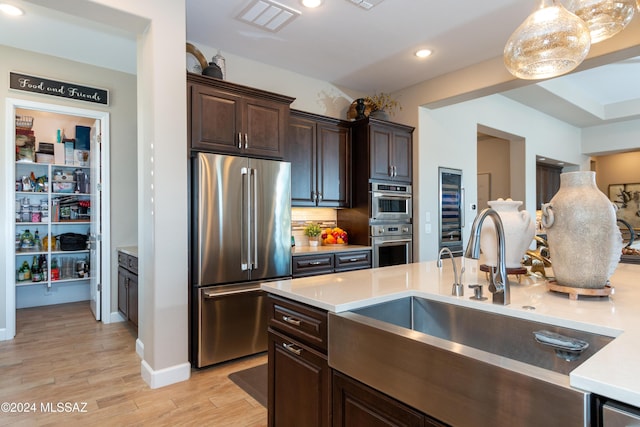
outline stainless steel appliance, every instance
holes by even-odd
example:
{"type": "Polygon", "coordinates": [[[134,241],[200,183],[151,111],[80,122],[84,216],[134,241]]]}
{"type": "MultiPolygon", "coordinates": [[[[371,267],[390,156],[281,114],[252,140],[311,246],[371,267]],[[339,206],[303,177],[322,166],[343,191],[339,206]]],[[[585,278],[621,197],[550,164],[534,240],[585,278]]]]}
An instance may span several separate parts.
{"type": "Polygon", "coordinates": [[[605,397],[594,395],[592,401],[596,409],[596,416],[592,423],[593,427],[636,427],[640,426],[640,408],[628,405],[605,397]]]}
{"type": "Polygon", "coordinates": [[[290,163],[206,153],[198,153],[192,163],[192,269],[191,273],[192,287],[192,357],[195,366],[202,367],[267,350],[266,313],[263,293],[259,288],[260,282],[291,276],[290,163]]]}
{"type": "Polygon", "coordinates": [[[440,228],[439,241],[439,250],[446,247],[450,249],[454,256],[462,256],[463,251],[462,232],[464,225],[464,189],[462,183],[462,170],[439,167],[439,224],[440,228]]]}
{"type": "Polygon", "coordinates": [[[404,224],[381,224],[371,226],[372,263],[374,268],[379,267],[411,263],[412,261],[412,224],[404,224]]]}
{"type": "Polygon", "coordinates": [[[411,185],[400,185],[376,182],[372,182],[370,192],[370,223],[385,222],[411,222],[412,214],[412,190],[411,185]]]}

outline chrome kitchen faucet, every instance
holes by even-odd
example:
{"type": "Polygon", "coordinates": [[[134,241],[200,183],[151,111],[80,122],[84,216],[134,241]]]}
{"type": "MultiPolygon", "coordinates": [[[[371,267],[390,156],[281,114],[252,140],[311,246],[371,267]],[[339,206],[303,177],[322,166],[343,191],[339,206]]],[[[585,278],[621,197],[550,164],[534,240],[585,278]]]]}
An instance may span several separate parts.
{"type": "Polygon", "coordinates": [[[454,257],[450,249],[445,247],[439,251],[437,265],[440,269],[442,266],[442,258],[443,253],[447,253],[451,259],[453,266],[454,278],[454,282],[452,286],[452,295],[457,296],[464,296],[464,287],[462,283],[462,276],[464,272],[464,266],[461,262],[461,269],[460,274],[458,277],[457,269],[454,257]]]}
{"type": "Polygon", "coordinates": [[[491,267],[491,272],[489,276],[489,289],[493,296],[493,303],[506,305],[510,304],[510,284],[506,272],[505,249],[505,235],[504,230],[500,216],[494,209],[486,208],[478,214],[474,221],[471,231],[471,235],[466,249],[465,256],[469,258],[478,259],[480,252],[480,236],[483,223],[487,216],[491,217],[495,227],[497,238],[497,267],[491,267]]]}

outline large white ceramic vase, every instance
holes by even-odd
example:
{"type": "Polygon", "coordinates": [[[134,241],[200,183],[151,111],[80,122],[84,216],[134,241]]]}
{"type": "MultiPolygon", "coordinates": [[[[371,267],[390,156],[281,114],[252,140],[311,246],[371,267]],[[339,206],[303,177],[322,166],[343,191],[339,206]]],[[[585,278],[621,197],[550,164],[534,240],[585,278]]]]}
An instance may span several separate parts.
{"type": "Polygon", "coordinates": [[[542,223],[546,230],[554,276],[559,285],[578,288],[601,289],[605,287],[609,278],[615,270],[619,262],[623,245],[622,237],[618,226],[614,207],[607,197],[596,187],[595,172],[586,171],[564,173],[560,174],[560,189],[553,197],[550,202],[542,205],[542,223]]]}
{"type": "MultiPolygon", "coordinates": [[[[510,199],[505,200],[502,198],[488,202],[489,207],[495,210],[498,214],[503,224],[505,235],[505,259],[507,268],[520,268],[522,259],[527,249],[532,243],[535,232],[535,225],[529,212],[525,210],[520,211],[519,208],[522,204],[522,201],[514,201],[510,199]]],[[[483,223],[480,242],[485,264],[489,266],[497,266],[497,237],[494,222],[489,216],[483,223]]]]}

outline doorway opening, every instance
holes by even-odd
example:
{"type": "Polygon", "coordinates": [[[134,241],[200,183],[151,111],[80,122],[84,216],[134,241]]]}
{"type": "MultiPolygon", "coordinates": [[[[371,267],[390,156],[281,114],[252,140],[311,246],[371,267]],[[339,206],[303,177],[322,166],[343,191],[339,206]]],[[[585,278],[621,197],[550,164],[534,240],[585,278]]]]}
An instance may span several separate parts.
{"type": "Polygon", "coordinates": [[[6,141],[16,141],[16,144],[5,144],[5,156],[7,164],[7,186],[15,181],[15,190],[6,191],[7,218],[13,218],[7,238],[6,307],[6,324],[5,339],[12,339],[16,333],[16,309],[82,301],[87,301],[95,319],[108,323],[111,303],[109,216],[109,113],[17,99],[7,99],[6,141]],[[73,133],[75,138],[65,138],[73,133]]]}
{"type": "Polygon", "coordinates": [[[478,212],[488,207],[488,201],[500,198],[526,201],[526,183],[525,141],[522,137],[478,124],[477,131],[477,168],[478,178],[477,182],[478,188],[478,212]]]}

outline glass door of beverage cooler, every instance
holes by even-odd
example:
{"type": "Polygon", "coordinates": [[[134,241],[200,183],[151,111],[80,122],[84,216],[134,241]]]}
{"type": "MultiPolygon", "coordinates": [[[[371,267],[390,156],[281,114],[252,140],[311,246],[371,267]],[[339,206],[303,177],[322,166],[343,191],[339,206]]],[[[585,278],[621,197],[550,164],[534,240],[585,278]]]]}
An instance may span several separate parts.
{"type": "Polygon", "coordinates": [[[439,173],[439,248],[449,248],[455,256],[462,256],[463,252],[462,233],[462,229],[464,226],[464,190],[462,184],[462,171],[457,169],[451,169],[440,167],[439,173]]]}

